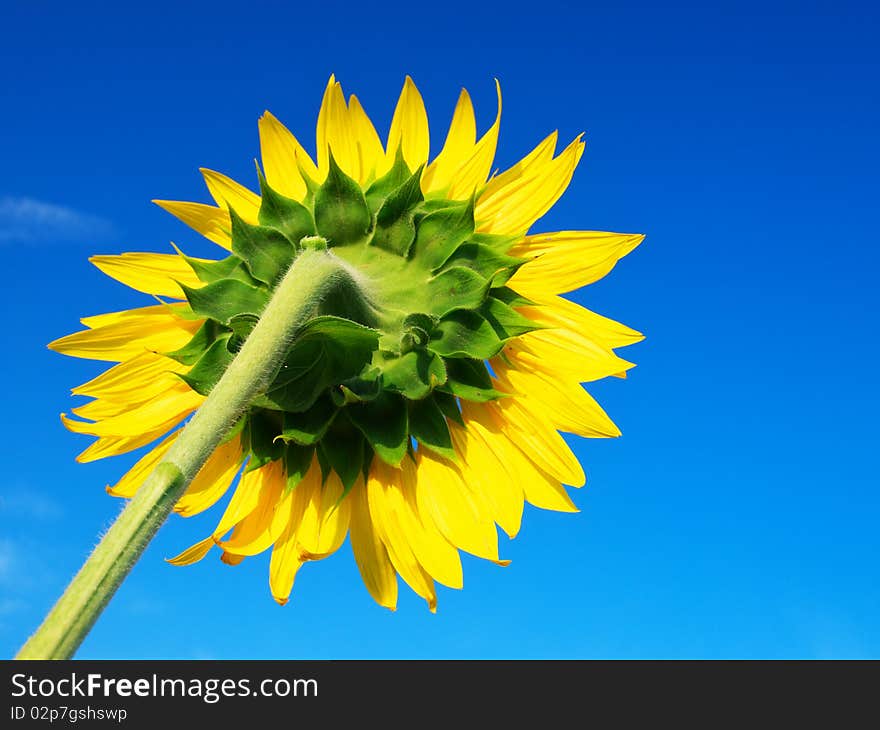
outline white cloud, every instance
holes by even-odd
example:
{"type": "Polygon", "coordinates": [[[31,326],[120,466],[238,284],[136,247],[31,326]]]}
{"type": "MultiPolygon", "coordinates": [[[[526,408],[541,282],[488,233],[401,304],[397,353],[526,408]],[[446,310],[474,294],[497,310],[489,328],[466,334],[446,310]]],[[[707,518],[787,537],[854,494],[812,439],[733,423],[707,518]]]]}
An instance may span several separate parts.
{"type": "Polygon", "coordinates": [[[50,521],[59,519],[63,514],[62,506],[56,501],[47,495],[35,490],[21,487],[7,492],[0,492],[0,515],[4,515],[8,519],[17,518],[50,521]]]}
{"type": "Polygon", "coordinates": [[[107,220],[63,206],[25,197],[0,197],[0,242],[41,242],[66,241],[104,238],[113,232],[113,225],[107,220]]]}

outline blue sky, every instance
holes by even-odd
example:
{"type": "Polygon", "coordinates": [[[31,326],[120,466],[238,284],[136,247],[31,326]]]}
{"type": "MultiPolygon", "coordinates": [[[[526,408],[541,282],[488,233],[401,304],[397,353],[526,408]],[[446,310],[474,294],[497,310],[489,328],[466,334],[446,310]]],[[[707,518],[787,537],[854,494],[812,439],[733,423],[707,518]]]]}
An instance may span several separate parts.
{"type": "Polygon", "coordinates": [[[190,520],[170,519],[81,648],[82,658],[599,657],[880,657],[880,498],[876,468],[878,428],[876,174],[880,160],[876,7],[863,3],[568,4],[551,1],[519,9],[510,3],[356,4],[304,9],[297,3],[154,3],[139,5],[13,3],[0,30],[0,236],[8,330],[2,368],[5,414],[0,427],[6,466],[0,497],[0,653],[9,657],[41,618],[122,504],[102,491],[132,460],[124,457],[84,466],[72,461],[88,440],[64,431],[57,415],[74,405],[68,389],[97,374],[101,364],[62,357],[45,349],[46,342],[76,329],[79,316],[150,303],[90,267],[90,254],[165,249],[172,239],[197,255],[212,247],[148,201],[153,198],[208,200],[196,168],[210,166],[252,184],[258,117],[266,107],[310,141],[322,88],[333,71],[385,130],[405,74],[411,73],[424,95],[439,144],[461,85],[471,90],[483,130],[494,116],[494,76],[501,80],[505,101],[498,165],[510,164],[556,127],[565,139],[585,130],[587,150],[569,191],[535,230],[583,228],[644,232],[648,239],[605,280],[575,295],[578,301],[647,333],[646,341],[621,353],[639,364],[627,379],[590,388],[625,432],[619,441],[572,441],[588,472],[588,485],[573,495],[582,513],[567,515],[528,509],[519,538],[501,543],[508,569],[465,558],[465,591],[442,590],[436,617],[407,589],[395,614],[375,606],[361,584],[349,548],[301,572],[290,605],[280,609],[268,595],[266,555],[231,570],[213,558],[186,570],[162,562],[208,532],[220,510],[190,520]]]}

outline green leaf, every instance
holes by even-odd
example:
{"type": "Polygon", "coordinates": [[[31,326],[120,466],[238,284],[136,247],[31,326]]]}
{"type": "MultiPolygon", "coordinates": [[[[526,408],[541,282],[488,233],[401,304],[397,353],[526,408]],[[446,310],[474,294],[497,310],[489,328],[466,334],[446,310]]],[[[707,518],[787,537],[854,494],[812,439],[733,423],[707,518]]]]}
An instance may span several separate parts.
{"type": "Polygon", "coordinates": [[[433,397],[436,403],[447,419],[452,420],[462,426],[465,426],[458,401],[452,394],[443,392],[439,390],[434,390],[433,397]]]}
{"type": "Polygon", "coordinates": [[[199,394],[207,396],[225,372],[235,356],[228,350],[228,343],[230,335],[228,334],[216,340],[198,360],[189,372],[178,376],[199,394]]]}
{"type": "Polygon", "coordinates": [[[362,432],[377,455],[387,463],[397,467],[406,455],[409,445],[408,420],[407,410],[404,400],[399,396],[384,391],[376,400],[368,403],[352,405],[346,409],[346,413],[353,424],[362,432]]]}
{"type": "Polygon", "coordinates": [[[440,317],[456,309],[477,309],[486,298],[489,290],[490,282],[472,270],[461,266],[453,266],[432,277],[427,283],[425,292],[426,300],[430,306],[430,313],[440,317]]]}
{"type": "Polygon", "coordinates": [[[208,349],[218,336],[228,331],[212,319],[207,319],[186,345],[176,351],[165,353],[168,357],[172,358],[185,365],[193,365],[204,353],[208,349]]]}
{"type": "Polygon", "coordinates": [[[304,446],[294,443],[286,443],[284,456],[287,478],[287,489],[295,488],[304,477],[311,465],[313,455],[315,450],[313,446],[304,446]]]}
{"type": "Polygon", "coordinates": [[[376,227],[371,244],[406,258],[414,241],[416,233],[413,210],[423,199],[421,188],[421,175],[424,166],[420,166],[409,179],[387,197],[378,211],[376,218],[376,227]]]}
{"type": "Polygon", "coordinates": [[[386,358],[381,365],[382,371],[382,382],[385,387],[400,393],[409,399],[414,400],[424,398],[436,387],[446,382],[447,376],[446,369],[442,358],[435,353],[420,349],[410,351],[398,357],[383,353],[381,357],[386,358]]]}
{"type": "Polygon", "coordinates": [[[503,343],[496,333],[492,325],[478,313],[470,310],[457,310],[448,314],[442,319],[433,333],[429,348],[441,356],[452,358],[472,358],[481,360],[491,358],[502,349],[503,343]]]}
{"type": "Polygon", "coordinates": [[[245,263],[253,277],[271,286],[285,273],[294,257],[295,253],[294,245],[280,231],[270,227],[251,225],[242,220],[234,210],[230,209],[232,225],[232,249],[245,263]]]}
{"type": "Polygon", "coordinates": [[[478,360],[454,359],[446,362],[449,377],[446,384],[437,389],[465,400],[480,402],[485,402],[504,397],[504,394],[493,388],[491,379],[484,363],[478,360]]]}
{"type": "Polygon", "coordinates": [[[259,284],[249,273],[244,263],[238,256],[232,254],[218,261],[204,262],[184,256],[187,263],[194,272],[201,282],[208,284],[224,279],[236,279],[252,285],[259,284]]]}
{"type": "Polygon", "coordinates": [[[452,443],[448,427],[444,414],[432,398],[428,398],[421,401],[409,403],[409,424],[410,434],[423,446],[447,458],[455,460],[456,456],[452,443]]]}
{"type": "Polygon", "coordinates": [[[299,202],[280,194],[268,185],[262,172],[258,170],[261,193],[261,204],[258,215],[260,225],[275,228],[285,235],[294,245],[298,245],[302,238],[316,234],[315,224],[311,211],[299,202]]]}
{"type": "Polygon", "coordinates": [[[242,314],[260,315],[268,302],[269,296],[268,292],[235,279],[222,279],[195,290],[181,284],[189,303],[194,312],[202,316],[213,319],[223,324],[228,324],[232,318],[242,314]]]}
{"type": "Polygon", "coordinates": [[[341,479],[344,489],[344,493],[348,493],[354,485],[357,479],[361,475],[364,456],[364,436],[345,419],[340,419],[321,441],[319,447],[329,464],[341,479]]]}
{"type": "Polygon", "coordinates": [[[520,336],[544,327],[522,315],[510,306],[492,296],[488,298],[478,312],[491,324],[499,338],[506,341],[511,338],[520,336]]]}
{"type": "Polygon", "coordinates": [[[467,242],[456,249],[444,264],[444,267],[457,265],[472,269],[486,279],[491,280],[493,286],[497,287],[505,284],[515,272],[524,262],[523,260],[500,253],[486,245],[477,243],[467,242]]]}
{"type": "Polygon", "coordinates": [[[372,223],[372,216],[363,193],[359,185],[339,168],[331,153],[328,176],[316,193],[315,206],[315,219],[317,232],[328,240],[329,245],[341,246],[363,239],[367,234],[372,223]]]}
{"type": "Polygon", "coordinates": [[[329,397],[323,394],[307,411],[299,413],[284,412],[282,438],[287,441],[291,440],[302,445],[315,445],[325,434],[339,411],[329,397]]]}
{"type": "Polygon", "coordinates": [[[473,201],[467,201],[429,213],[419,221],[416,238],[413,248],[413,256],[423,262],[427,269],[435,269],[443,264],[455,250],[471,236],[475,228],[473,201]]]}

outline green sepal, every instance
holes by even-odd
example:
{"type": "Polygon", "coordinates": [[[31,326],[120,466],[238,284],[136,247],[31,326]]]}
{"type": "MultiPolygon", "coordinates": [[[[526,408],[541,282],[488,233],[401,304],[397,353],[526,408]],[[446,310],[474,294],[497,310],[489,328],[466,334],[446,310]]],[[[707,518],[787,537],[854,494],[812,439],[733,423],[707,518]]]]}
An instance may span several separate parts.
{"type": "Polygon", "coordinates": [[[454,395],[438,390],[434,390],[433,397],[437,405],[446,417],[446,418],[455,422],[462,426],[465,425],[459,404],[457,399],[454,395]]]}
{"type": "Polygon", "coordinates": [[[521,295],[512,289],[506,286],[493,289],[491,293],[493,297],[512,307],[525,306],[535,306],[535,302],[521,295]]]}
{"type": "Polygon", "coordinates": [[[421,188],[421,177],[424,166],[422,164],[411,177],[385,199],[376,215],[376,225],[371,244],[379,247],[403,257],[407,257],[416,235],[416,228],[413,210],[423,199],[421,188]]]}
{"type": "Polygon", "coordinates": [[[478,311],[491,325],[500,339],[505,341],[545,327],[522,315],[510,306],[492,296],[488,298],[478,311]]]}
{"type": "Polygon", "coordinates": [[[443,267],[459,265],[472,269],[486,279],[491,281],[493,287],[503,286],[524,262],[523,260],[503,254],[484,244],[474,243],[469,241],[458,247],[446,261],[443,267]]]}
{"type": "Polygon", "coordinates": [[[382,387],[380,376],[382,370],[373,366],[368,366],[363,372],[340,383],[338,388],[331,390],[331,396],[334,403],[337,407],[374,400],[380,394],[382,387]]]}
{"type": "Polygon", "coordinates": [[[392,193],[400,188],[413,175],[402,157],[402,151],[399,147],[396,154],[395,162],[387,173],[373,182],[368,188],[365,195],[366,200],[371,211],[378,212],[383,203],[392,193]]]}
{"type": "Polygon", "coordinates": [[[230,334],[217,338],[187,373],[177,375],[199,394],[207,396],[222,376],[234,358],[233,354],[228,349],[230,334]]]}
{"type": "Polygon", "coordinates": [[[370,361],[377,346],[379,336],[377,331],[346,319],[330,316],[320,316],[314,318],[301,328],[283,366],[265,397],[283,411],[301,412],[312,406],[319,394],[329,386],[339,384],[358,375],[370,361]]]}
{"type": "Polygon", "coordinates": [[[351,405],[346,409],[346,413],[353,424],[361,431],[376,454],[384,461],[393,466],[399,466],[407,452],[409,445],[408,416],[405,401],[399,396],[386,391],[373,401],[367,403],[351,405]]]}
{"type": "Polygon", "coordinates": [[[420,219],[413,249],[413,257],[423,262],[426,267],[433,270],[443,265],[452,253],[471,237],[475,228],[473,200],[459,203],[431,212],[420,219]]]}
{"type": "Polygon", "coordinates": [[[310,210],[297,201],[282,195],[269,186],[263,174],[258,167],[258,174],[261,191],[261,203],[258,215],[259,225],[270,227],[278,230],[283,234],[296,246],[303,237],[314,235],[316,231],[314,219],[310,210]]]}
{"type": "Polygon", "coordinates": [[[372,223],[372,216],[363,192],[358,184],[338,167],[331,152],[329,160],[329,171],[326,179],[317,192],[315,198],[315,220],[317,232],[328,240],[330,246],[341,246],[361,240],[367,235],[372,223]]]}
{"type": "Polygon", "coordinates": [[[425,295],[430,309],[431,314],[441,317],[454,310],[463,309],[473,310],[479,307],[486,298],[490,287],[490,282],[469,268],[458,266],[453,266],[428,279],[425,295]]]}
{"type": "Polygon", "coordinates": [[[204,323],[196,332],[186,345],[175,351],[163,354],[185,365],[194,365],[216,339],[220,335],[229,331],[211,319],[207,319],[204,323]]]}
{"type": "MultiPolygon", "coordinates": [[[[487,246],[499,254],[507,254],[514,245],[522,240],[522,235],[503,235],[481,232],[472,234],[468,242],[487,246]]],[[[519,259],[522,263],[526,259],[519,259]]]]}
{"type": "Polygon", "coordinates": [[[284,456],[285,446],[283,442],[276,439],[281,431],[281,414],[260,409],[251,410],[242,435],[245,447],[252,454],[246,471],[252,471],[284,456]]]}
{"type": "Polygon", "coordinates": [[[222,279],[197,289],[181,286],[193,311],[202,316],[213,319],[223,324],[227,324],[235,317],[245,314],[259,316],[268,302],[269,294],[266,290],[255,287],[236,279],[222,279]]]}
{"type": "Polygon", "coordinates": [[[449,358],[471,358],[481,360],[491,358],[503,348],[503,342],[499,337],[494,328],[487,320],[475,311],[462,309],[450,313],[440,321],[432,336],[429,348],[440,355],[449,358]]]}
{"type": "Polygon", "coordinates": [[[236,279],[252,285],[259,284],[249,273],[243,261],[237,256],[233,254],[217,261],[205,262],[190,258],[181,254],[200,281],[206,284],[210,284],[223,279],[236,279]]]}
{"type": "Polygon", "coordinates": [[[492,382],[485,364],[481,360],[456,359],[447,361],[448,381],[437,389],[465,400],[480,402],[485,402],[498,399],[506,395],[492,388],[492,382]]]}
{"type": "Polygon", "coordinates": [[[314,446],[305,446],[294,443],[286,443],[284,449],[284,459],[288,489],[295,488],[305,476],[311,466],[313,455],[315,450],[314,446]]]}
{"type": "Polygon", "coordinates": [[[327,395],[321,395],[309,409],[300,413],[285,412],[283,416],[283,425],[281,436],[285,441],[293,441],[301,445],[314,445],[324,436],[338,413],[338,409],[327,395]]]}
{"type": "Polygon", "coordinates": [[[323,454],[329,464],[339,477],[343,485],[344,493],[348,493],[354,485],[362,471],[364,454],[364,438],[360,431],[355,428],[344,418],[339,420],[321,441],[318,447],[323,454]]]}
{"type": "Polygon", "coordinates": [[[408,399],[417,400],[424,398],[436,387],[446,382],[447,374],[443,359],[435,353],[422,349],[414,349],[398,357],[391,353],[380,353],[379,357],[381,364],[383,386],[400,393],[408,399]]]}
{"type": "Polygon", "coordinates": [[[442,456],[454,461],[456,457],[447,423],[443,412],[433,398],[426,399],[409,404],[409,426],[410,434],[423,446],[442,456]]]}
{"type": "Polygon", "coordinates": [[[232,224],[232,248],[235,254],[244,261],[253,277],[271,287],[287,270],[296,253],[293,243],[280,231],[266,226],[256,226],[246,223],[231,207],[229,211],[232,224]]]}

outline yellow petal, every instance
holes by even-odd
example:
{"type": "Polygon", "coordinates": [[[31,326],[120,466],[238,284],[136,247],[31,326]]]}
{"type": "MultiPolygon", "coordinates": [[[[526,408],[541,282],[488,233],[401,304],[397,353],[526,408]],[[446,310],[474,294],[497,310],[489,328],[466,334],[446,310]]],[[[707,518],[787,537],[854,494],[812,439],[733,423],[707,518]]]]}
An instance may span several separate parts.
{"type": "Polygon", "coordinates": [[[496,89],[498,101],[496,118],[494,123],[477,144],[468,160],[455,173],[447,197],[454,199],[467,199],[473,194],[474,190],[480,188],[485,182],[491,170],[496,151],[500,127],[502,104],[500,85],[496,79],[496,89]]]}
{"type": "Polygon", "coordinates": [[[267,110],[259,120],[261,155],[267,181],[272,188],[284,196],[300,201],[306,196],[307,186],[300,171],[301,167],[317,181],[318,175],[317,170],[311,158],[291,132],[276,118],[267,110]]]}
{"type": "Polygon", "coordinates": [[[73,394],[105,399],[109,401],[127,403],[133,401],[144,402],[138,399],[147,400],[166,390],[170,386],[181,382],[176,374],[188,370],[186,366],[172,359],[157,353],[145,351],[132,358],[110,368],[95,378],[71,390],[73,394]]]}
{"type": "Polygon", "coordinates": [[[611,271],[619,259],[628,254],[643,241],[644,235],[625,234],[591,231],[565,231],[525,237],[524,241],[512,249],[511,255],[529,259],[511,278],[509,285],[526,296],[531,292],[565,293],[598,281],[611,271]]]}
{"type": "Polygon", "coordinates": [[[302,525],[303,515],[315,492],[321,489],[320,471],[314,462],[304,478],[293,489],[291,495],[279,509],[284,509],[284,527],[275,540],[270,559],[269,579],[272,596],[281,606],[286,604],[292,589],[297,572],[304,563],[298,543],[298,534],[302,525]]]}
{"type": "Polygon", "coordinates": [[[315,473],[314,478],[317,483],[317,488],[312,489],[302,517],[297,536],[300,552],[300,558],[304,560],[323,558],[339,549],[349,529],[351,509],[351,499],[342,499],[344,488],[336,472],[331,472],[322,488],[320,484],[320,470],[316,462],[310,471],[315,473]]]}
{"type": "Polygon", "coordinates": [[[75,357],[119,362],[131,359],[148,351],[169,352],[177,350],[187,343],[202,324],[200,320],[185,320],[173,315],[169,307],[161,306],[82,319],[83,323],[94,329],[78,332],[58,339],[48,345],[51,350],[75,357]],[[112,322],[105,325],[100,322],[112,322]]]}
{"type": "Polygon", "coordinates": [[[520,307],[516,309],[525,316],[549,327],[568,329],[581,334],[589,340],[593,341],[607,350],[640,342],[645,338],[643,334],[627,326],[591,311],[559,296],[533,293],[532,299],[541,306],[520,307]]]}
{"type": "MultiPolygon", "coordinates": [[[[178,283],[191,287],[203,286],[200,281],[186,261],[179,254],[129,253],[118,255],[96,256],[90,257],[89,261],[105,274],[137,291],[153,295],[182,299],[186,296],[178,283]]],[[[209,263],[204,259],[195,259],[200,262],[209,263]]]]}
{"type": "Polygon", "coordinates": [[[417,558],[428,574],[441,583],[453,588],[462,588],[463,580],[462,567],[458,551],[439,531],[428,513],[422,513],[418,505],[416,489],[416,466],[411,459],[405,459],[400,470],[400,490],[391,493],[395,512],[400,518],[400,523],[417,558]]]}
{"type": "Polygon", "coordinates": [[[510,537],[514,537],[520,529],[523,509],[523,493],[521,487],[510,478],[504,465],[498,458],[494,444],[498,439],[506,438],[495,424],[487,419],[477,419],[463,402],[463,416],[465,413],[465,428],[450,422],[450,431],[456,451],[461,456],[461,469],[465,482],[482,495],[490,507],[494,520],[510,537]]]}
{"type": "Polygon", "coordinates": [[[219,208],[231,208],[246,222],[254,225],[258,224],[258,214],[260,206],[260,196],[254,193],[230,178],[220,173],[204,168],[199,168],[202,174],[209,191],[219,208]]]}
{"type": "Polygon", "coordinates": [[[213,539],[209,537],[197,543],[171,558],[165,560],[174,565],[181,566],[190,565],[203,559],[215,544],[213,539]]]}
{"type": "Polygon", "coordinates": [[[456,465],[421,448],[417,458],[418,462],[416,486],[416,496],[420,512],[424,520],[426,515],[433,521],[439,531],[455,546],[479,557],[498,562],[497,533],[490,508],[480,494],[467,486],[459,469],[456,465]]]}
{"type": "Polygon", "coordinates": [[[354,556],[364,583],[371,596],[380,605],[392,610],[396,610],[398,591],[398,585],[395,571],[390,560],[386,547],[376,529],[369,510],[366,486],[360,482],[355,484],[348,498],[351,502],[350,539],[354,556]]]}
{"type": "Polygon", "coordinates": [[[256,508],[259,502],[260,495],[264,480],[264,470],[275,469],[268,464],[259,468],[244,472],[218,524],[213,533],[213,537],[218,540],[256,508]]]}
{"type": "Polygon", "coordinates": [[[399,470],[389,466],[379,459],[374,459],[367,480],[367,493],[370,515],[375,529],[385,546],[392,564],[397,572],[414,591],[426,600],[431,611],[436,611],[436,591],[431,576],[422,566],[413,549],[406,529],[401,522],[406,517],[399,508],[401,485],[401,478],[399,470]]]}
{"type": "Polygon", "coordinates": [[[180,432],[175,432],[167,437],[157,446],[136,462],[134,466],[112,487],[107,486],[106,490],[110,495],[125,498],[132,498],[146,478],[165,455],[180,432]]]}
{"type": "Polygon", "coordinates": [[[620,431],[601,407],[578,383],[548,376],[540,371],[525,371],[510,367],[497,357],[491,363],[500,384],[505,392],[522,394],[518,399],[524,409],[531,413],[540,413],[558,429],[584,437],[620,437],[620,431]]]}
{"type": "Polygon", "coordinates": [[[387,171],[393,164],[399,148],[401,149],[404,160],[412,171],[427,162],[429,154],[429,131],[427,115],[422,98],[411,78],[407,76],[392,119],[386,149],[385,161],[381,172],[387,171]]]}
{"type": "Polygon", "coordinates": [[[157,436],[167,431],[199,407],[204,400],[203,396],[191,390],[186,384],[181,382],[146,402],[119,415],[94,423],[86,423],[70,419],[62,414],[62,421],[71,432],[88,434],[101,437],[132,437],[141,434],[153,433],[157,436]]]}
{"type": "Polygon", "coordinates": [[[534,222],[548,211],[566,189],[583,152],[584,145],[578,137],[557,157],[540,165],[530,165],[528,170],[507,185],[496,190],[487,190],[480,198],[475,209],[475,217],[479,221],[478,230],[498,234],[520,234],[528,230],[534,222]]]}
{"type": "Polygon", "coordinates": [[[156,435],[149,433],[128,437],[104,437],[100,438],[78,455],[75,460],[80,463],[85,463],[108,457],[127,453],[143,446],[156,439],[156,435]]]}
{"type": "Polygon", "coordinates": [[[174,323],[180,319],[180,314],[185,311],[187,304],[177,303],[161,304],[138,308],[105,313],[81,318],[79,322],[92,329],[119,323],[137,321],[141,326],[148,327],[166,324],[170,322],[174,323]]]}
{"type": "Polygon", "coordinates": [[[226,207],[220,208],[199,203],[182,201],[154,200],[152,202],[161,207],[204,236],[208,239],[226,249],[231,251],[230,219],[226,207]]]}
{"type": "Polygon", "coordinates": [[[505,353],[520,370],[536,369],[556,377],[566,376],[578,382],[590,382],[623,372],[635,366],[575,331],[560,328],[543,330],[532,332],[508,343],[505,353]]]}
{"type": "Polygon", "coordinates": [[[466,90],[462,89],[458,100],[444,145],[441,151],[425,170],[422,179],[422,188],[425,193],[446,189],[453,180],[455,174],[471,156],[476,142],[476,122],[471,98],[466,90]]]}
{"type": "Polygon", "coordinates": [[[329,156],[331,152],[336,162],[345,173],[356,180],[361,180],[361,170],[356,139],[349,118],[349,113],[340,84],[332,79],[326,88],[318,119],[316,131],[319,169],[323,178],[329,169],[329,156]]]}
{"type": "Polygon", "coordinates": [[[212,506],[225,494],[235,477],[241,465],[243,459],[240,437],[237,436],[218,446],[199,471],[175,506],[174,511],[185,517],[196,515],[212,506]]]}
{"type": "Polygon", "coordinates": [[[568,446],[543,413],[525,410],[517,397],[511,397],[480,405],[467,404],[468,413],[472,413],[479,409],[488,414],[503,434],[513,442],[546,472],[563,483],[576,487],[582,486],[585,482],[585,477],[582,467],[568,446]]]}
{"type": "Polygon", "coordinates": [[[510,475],[522,488],[527,501],[532,504],[543,509],[566,512],[578,512],[577,508],[572,501],[561,483],[535,464],[532,459],[509,439],[499,438],[494,441],[493,445],[500,459],[505,465],[510,475]]]}
{"type": "Polygon", "coordinates": [[[377,168],[382,164],[384,157],[384,150],[381,140],[372,123],[356,96],[352,95],[349,101],[349,117],[352,132],[356,140],[360,162],[361,175],[359,180],[363,185],[373,177],[377,168]]]}
{"type": "MultiPolygon", "coordinates": [[[[247,556],[258,554],[271,546],[277,536],[272,534],[273,519],[277,509],[280,514],[285,514],[282,503],[282,495],[286,487],[286,481],[281,460],[275,460],[255,472],[259,474],[260,484],[258,490],[257,505],[237,524],[237,528],[228,541],[217,543],[228,553],[247,556]]],[[[282,525],[277,532],[284,530],[282,525]]]]}
{"type": "Polygon", "coordinates": [[[554,131],[543,140],[525,157],[506,171],[494,176],[487,184],[481,195],[481,199],[489,199],[502,190],[522,178],[527,179],[541,169],[553,158],[558,138],[558,133],[554,131]]]}

